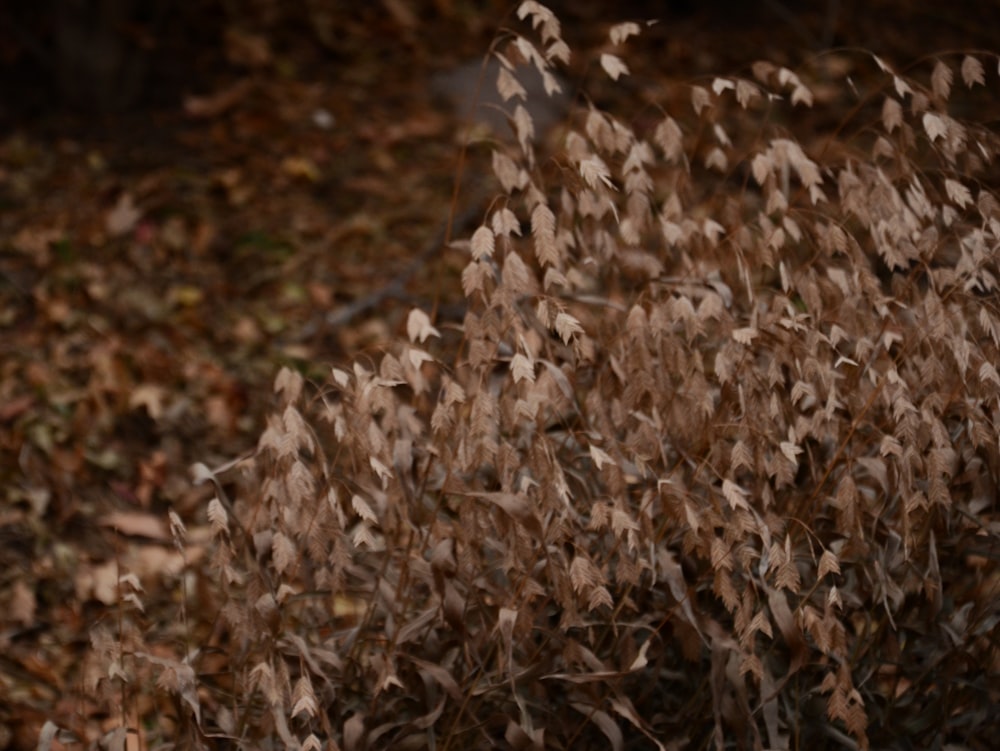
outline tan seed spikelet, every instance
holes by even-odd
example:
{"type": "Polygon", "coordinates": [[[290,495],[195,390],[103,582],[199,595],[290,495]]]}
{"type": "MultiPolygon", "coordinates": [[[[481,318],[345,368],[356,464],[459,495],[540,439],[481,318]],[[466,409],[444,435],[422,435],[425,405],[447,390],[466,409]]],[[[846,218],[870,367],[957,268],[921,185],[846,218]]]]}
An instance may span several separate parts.
{"type": "Polygon", "coordinates": [[[514,74],[506,67],[506,66],[502,65],[498,67],[497,81],[496,86],[499,93],[504,101],[517,97],[523,101],[527,99],[527,92],[514,74]]]}
{"type": "Polygon", "coordinates": [[[288,496],[287,500],[291,503],[292,508],[297,511],[310,501],[315,491],[315,478],[310,470],[303,462],[296,460],[292,465],[285,479],[288,496]]]}
{"type": "Polygon", "coordinates": [[[517,17],[522,20],[529,18],[533,28],[539,31],[545,43],[561,40],[561,32],[559,20],[551,10],[534,0],[526,0],[519,5],[517,12],[517,17]]]}
{"type": "Polygon", "coordinates": [[[800,242],[802,238],[802,231],[797,222],[790,216],[786,216],[782,218],[782,225],[787,234],[796,243],[800,242]]]}
{"type": "Polygon", "coordinates": [[[810,89],[803,85],[797,85],[792,92],[791,100],[793,104],[801,104],[810,108],[813,104],[813,95],[810,89]]]}
{"type": "Polygon", "coordinates": [[[735,611],[739,604],[739,596],[731,575],[729,570],[724,568],[719,568],[715,570],[713,578],[712,590],[722,601],[724,606],[731,612],[735,611]]]}
{"type": "Polygon", "coordinates": [[[472,233],[472,257],[478,261],[492,256],[495,246],[495,241],[493,231],[488,227],[480,227],[476,231],[472,233]]]}
{"type": "Polygon", "coordinates": [[[605,72],[612,80],[617,81],[620,77],[629,75],[629,70],[626,64],[617,56],[609,53],[605,53],[600,56],[600,63],[605,72]]]}
{"type": "Polygon", "coordinates": [[[472,299],[477,292],[481,294],[485,297],[487,292],[487,284],[493,277],[493,272],[489,265],[481,261],[473,260],[463,269],[462,276],[462,285],[463,293],[466,298],[472,299]]]}
{"type": "Polygon", "coordinates": [[[555,316],[554,329],[566,345],[575,337],[585,332],[578,319],[566,312],[560,312],[555,316]]]}
{"type": "Polygon", "coordinates": [[[299,411],[290,403],[285,409],[282,416],[282,424],[289,438],[299,447],[305,449],[311,453],[315,453],[316,449],[311,429],[310,429],[299,411]]]}
{"type": "Polygon", "coordinates": [[[740,469],[744,469],[752,471],[754,467],[753,456],[750,449],[743,440],[739,440],[732,446],[731,456],[730,471],[736,474],[740,469]]]}
{"type": "Polygon", "coordinates": [[[772,159],[778,166],[790,165],[795,171],[802,185],[808,188],[822,183],[822,176],[816,163],[807,156],[799,144],[790,139],[774,139],[771,144],[772,159]]]}
{"type": "Polygon", "coordinates": [[[886,97],[883,104],[882,115],[882,124],[886,131],[891,134],[902,125],[903,121],[902,107],[898,101],[891,97],[886,97]]]}
{"type": "Polygon", "coordinates": [[[525,380],[531,383],[535,381],[534,362],[521,353],[517,353],[512,358],[510,364],[510,370],[515,383],[525,380]]]}
{"type": "Polygon", "coordinates": [[[945,181],[945,186],[948,197],[962,209],[973,203],[972,195],[968,188],[958,181],[948,178],[945,181]]]}
{"type": "Polygon", "coordinates": [[[931,142],[941,139],[946,139],[948,131],[944,120],[941,116],[927,111],[922,118],[922,123],[927,135],[931,142]]]}
{"type": "Polygon", "coordinates": [[[733,567],[734,563],[729,547],[719,536],[713,536],[711,542],[711,552],[710,556],[713,569],[720,570],[731,571],[733,567]]]}
{"type": "Polygon", "coordinates": [[[515,190],[523,189],[528,183],[529,179],[527,173],[516,165],[512,159],[498,150],[494,150],[492,156],[492,165],[494,174],[507,194],[513,194],[515,190]]]}
{"type": "Polygon", "coordinates": [[[706,155],[705,162],[706,169],[714,169],[720,173],[725,173],[728,168],[728,158],[723,150],[719,147],[715,147],[706,155]]]}
{"type": "Polygon", "coordinates": [[[375,537],[370,526],[367,522],[362,521],[355,528],[351,536],[351,541],[354,546],[359,549],[375,550],[377,546],[375,537]]]}
{"type": "Polygon", "coordinates": [[[331,374],[336,384],[342,389],[348,388],[350,382],[351,376],[349,373],[339,368],[335,367],[331,369],[331,374]]]}
{"type": "Polygon", "coordinates": [[[528,266],[517,252],[510,252],[505,255],[501,273],[502,286],[508,291],[517,295],[533,295],[539,292],[539,284],[533,270],[528,266]]]}
{"type": "Polygon", "coordinates": [[[595,531],[601,531],[609,527],[611,516],[611,505],[606,501],[601,500],[594,503],[590,511],[590,520],[588,524],[588,529],[595,531]]]}
{"type": "Polygon", "coordinates": [[[779,443],[779,448],[784,457],[792,464],[793,467],[797,472],[799,459],[798,458],[803,451],[803,449],[795,443],[791,441],[783,441],[779,443]]]}
{"type": "MultiPolygon", "coordinates": [[[[560,39],[550,43],[546,49],[545,54],[546,60],[550,63],[560,63],[563,65],[568,65],[571,57],[571,51],[568,45],[560,39]]],[[[544,88],[547,95],[551,96],[562,91],[562,89],[557,78],[548,71],[542,71],[544,88]]]]}
{"type": "Polygon", "coordinates": [[[703,111],[711,105],[711,97],[708,90],[700,86],[693,86],[691,92],[691,100],[692,106],[696,114],[701,115],[703,111]]]}
{"type": "Polygon", "coordinates": [[[755,614],[750,625],[750,632],[761,632],[771,639],[773,636],[772,628],[770,621],[764,611],[762,610],[755,614]]]}
{"type": "Polygon", "coordinates": [[[839,562],[836,555],[831,550],[824,550],[820,558],[817,573],[817,578],[821,578],[830,572],[839,576],[841,572],[839,562]]]}
{"type": "Polygon", "coordinates": [[[282,367],[275,379],[274,386],[275,393],[281,393],[285,403],[291,403],[297,401],[301,393],[304,381],[302,375],[298,372],[286,367],[282,367]]]}
{"type": "Polygon", "coordinates": [[[619,508],[615,508],[612,513],[612,529],[616,537],[620,540],[624,538],[630,551],[634,553],[636,549],[638,536],[637,534],[641,528],[639,523],[626,511],[619,508]]]}
{"type": "Polygon", "coordinates": [[[775,586],[781,589],[786,589],[790,591],[794,594],[798,593],[801,586],[801,578],[797,567],[794,562],[790,537],[786,536],[783,560],[775,576],[775,586]]]}
{"type": "Polygon", "coordinates": [[[533,210],[531,216],[532,237],[534,241],[536,258],[543,265],[557,266],[560,260],[558,248],[555,239],[555,217],[551,209],[545,203],[539,203],[533,210]]]}
{"type": "Polygon", "coordinates": [[[580,134],[574,131],[567,135],[565,148],[567,156],[575,162],[581,162],[591,154],[591,144],[596,145],[599,151],[614,151],[614,130],[605,114],[596,108],[592,108],[588,110],[585,122],[585,131],[587,139],[583,138],[580,134]]]}
{"type": "Polygon", "coordinates": [[[229,534],[228,525],[228,515],[225,508],[221,502],[217,497],[213,497],[209,502],[207,510],[207,517],[209,521],[212,533],[216,535],[229,534]]]}
{"type": "Polygon", "coordinates": [[[906,81],[906,79],[896,75],[893,75],[892,79],[892,83],[896,90],[896,93],[900,99],[905,99],[907,95],[913,96],[913,90],[906,81]]]}
{"type": "Polygon", "coordinates": [[[529,158],[529,162],[534,161],[531,157],[531,144],[535,137],[535,129],[533,119],[527,109],[519,103],[514,110],[513,121],[517,138],[522,150],[529,158]]]}
{"type": "Polygon", "coordinates": [[[741,107],[745,109],[755,100],[761,96],[760,91],[758,87],[751,82],[744,79],[739,79],[736,83],[736,98],[741,107]]]}
{"type": "Polygon", "coordinates": [[[617,464],[611,456],[598,446],[591,444],[589,448],[589,455],[599,471],[606,465],[617,466],[617,464]]]}
{"type": "Polygon", "coordinates": [[[975,84],[985,85],[985,73],[982,63],[974,56],[968,55],[964,57],[961,66],[961,72],[963,80],[970,90],[975,84]]]}
{"type": "Polygon", "coordinates": [[[667,116],[655,127],[653,138],[655,143],[659,146],[668,162],[679,162],[683,155],[683,136],[679,125],[671,117],[667,116]]]}
{"type": "Polygon", "coordinates": [[[772,173],[775,166],[771,156],[767,153],[759,153],[753,157],[751,164],[751,171],[756,182],[759,186],[764,186],[768,178],[772,173]]]}
{"type": "Polygon", "coordinates": [[[755,603],[751,593],[747,590],[745,591],[740,603],[733,616],[733,626],[734,630],[739,636],[741,646],[746,647],[749,643],[753,641],[754,633],[750,629],[750,625],[753,619],[755,603]]]}
{"type": "MultiPolygon", "coordinates": [[[[728,90],[735,90],[735,82],[727,78],[721,78],[717,77],[713,81],[711,88],[714,94],[717,96],[728,90]]],[[[719,126],[717,122],[715,126],[719,126]]]]}
{"type": "Polygon", "coordinates": [[[143,652],[137,652],[136,657],[163,668],[157,678],[157,685],[183,700],[192,711],[196,719],[200,724],[202,714],[195,671],[190,664],[167,658],[162,658],[143,652]]]}
{"type": "Polygon", "coordinates": [[[592,611],[603,607],[610,608],[614,606],[614,601],[609,591],[605,586],[601,585],[592,589],[589,594],[587,608],[592,611]]]}
{"type": "Polygon", "coordinates": [[[586,159],[582,160],[579,165],[580,174],[591,189],[596,189],[603,186],[609,189],[616,190],[615,186],[611,180],[610,171],[605,162],[598,155],[592,155],[586,159]]]}
{"type": "MultiPolygon", "coordinates": [[[[644,218],[651,208],[651,199],[650,195],[654,190],[653,178],[639,164],[631,167],[625,172],[625,191],[629,197],[628,214],[637,218],[644,218]]],[[[640,149],[650,149],[647,143],[637,142],[638,149],[634,149],[630,154],[631,159],[634,152],[640,149]]]]}
{"type": "Polygon", "coordinates": [[[279,531],[274,534],[272,541],[272,554],[275,568],[279,574],[283,574],[293,566],[298,561],[298,552],[294,543],[283,533],[279,531]]]}
{"type": "Polygon", "coordinates": [[[491,220],[492,230],[495,235],[500,237],[521,236],[521,231],[520,223],[513,211],[505,207],[492,214],[491,220]]]}
{"type": "Polygon", "coordinates": [[[570,566],[570,579],[574,590],[582,594],[589,594],[593,588],[603,584],[603,576],[590,558],[582,554],[576,554],[570,566]]]}
{"type": "Polygon", "coordinates": [[[802,607],[802,617],[806,632],[812,637],[820,651],[826,654],[831,652],[833,644],[830,635],[830,631],[825,621],[813,607],[809,606],[802,607]]]}
{"type": "Polygon", "coordinates": [[[318,703],[308,672],[302,674],[296,682],[292,692],[291,700],[292,704],[290,712],[291,717],[295,718],[302,714],[311,719],[317,716],[318,712],[318,703]]]}
{"type": "Polygon", "coordinates": [[[727,479],[723,481],[722,491],[724,497],[729,504],[731,508],[747,510],[749,507],[746,500],[746,491],[733,482],[727,479]]]}
{"type": "Polygon", "coordinates": [[[432,325],[429,317],[425,311],[415,308],[409,312],[406,325],[407,335],[411,342],[424,342],[430,337],[441,337],[440,332],[432,325]]]}
{"type": "Polygon", "coordinates": [[[260,662],[251,670],[248,676],[246,689],[249,695],[258,690],[272,705],[279,705],[281,702],[280,694],[275,685],[274,673],[269,663],[264,662],[260,662]]]}
{"type": "Polygon", "coordinates": [[[733,340],[745,346],[750,346],[755,338],[759,335],[759,331],[753,327],[743,327],[738,329],[734,329],[731,334],[733,340]]]}
{"type": "Polygon", "coordinates": [[[262,432],[257,445],[258,453],[269,449],[274,451],[279,458],[292,455],[297,450],[296,443],[292,437],[287,434],[276,418],[268,416],[268,427],[262,432]]]}
{"type": "Polygon", "coordinates": [[[953,73],[950,67],[942,60],[938,60],[935,64],[931,78],[932,90],[935,96],[943,100],[947,100],[950,95],[951,88],[953,81],[953,73]]]}
{"type": "Polygon", "coordinates": [[[521,60],[533,65],[539,71],[547,70],[547,63],[544,58],[532,42],[523,36],[518,36],[514,39],[514,43],[511,53],[515,60],[519,56],[521,60]]]}
{"type": "Polygon", "coordinates": [[[168,514],[169,526],[171,537],[175,547],[179,552],[183,553],[185,549],[185,543],[187,539],[187,529],[179,515],[173,509],[169,509],[168,514]]]}
{"type": "Polygon", "coordinates": [[[448,379],[444,391],[444,403],[449,405],[464,403],[466,400],[466,392],[458,382],[448,379]]]}
{"type": "MultiPolygon", "coordinates": [[[[385,489],[393,475],[391,470],[381,461],[376,456],[369,456],[369,465],[376,474],[382,484],[382,488],[385,489]]],[[[401,441],[397,446],[401,445],[401,441]]]]}
{"type": "Polygon", "coordinates": [[[763,84],[768,84],[777,70],[777,66],[770,62],[765,60],[754,61],[751,67],[752,72],[755,78],[763,84]]]}
{"type": "Polygon", "coordinates": [[[373,523],[378,523],[378,518],[367,501],[358,494],[354,494],[351,499],[352,508],[355,512],[362,520],[373,523]]]}
{"type": "Polygon", "coordinates": [[[624,22],[612,26],[608,35],[610,40],[613,45],[619,45],[625,42],[632,36],[638,36],[641,32],[641,28],[636,22],[624,22]]]}
{"type": "Polygon", "coordinates": [[[716,246],[721,236],[725,234],[725,228],[715,220],[710,218],[706,218],[703,223],[701,229],[702,233],[712,247],[716,246]]]}
{"type": "Polygon", "coordinates": [[[845,719],[845,724],[848,730],[854,737],[858,739],[859,748],[864,749],[868,749],[868,741],[866,732],[869,724],[867,714],[864,708],[863,700],[857,689],[852,688],[849,695],[850,701],[848,707],[847,716],[845,719]]]}

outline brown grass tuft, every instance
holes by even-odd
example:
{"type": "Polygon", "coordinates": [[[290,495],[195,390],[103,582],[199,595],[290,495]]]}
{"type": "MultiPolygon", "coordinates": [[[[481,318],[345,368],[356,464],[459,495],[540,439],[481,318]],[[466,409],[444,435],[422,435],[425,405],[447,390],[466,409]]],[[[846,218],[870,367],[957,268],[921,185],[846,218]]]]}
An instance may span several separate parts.
{"type": "MultiPolygon", "coordinates": [[[[232,500],[211,471],[220,493],[204,509],[214,537],[202,579],[218,609],[188,616],[193,649],[155,658],[136,628],[95,631],[94,648],[108,670],[98,684],[121,687],[148,716],[166,711],[173,742],[201,747],[290,748],[910,748],[938,741],[986,749],[1000,700],[998,533],[1000,378],[998,139],[993,130],[950,112],[949,101],[961,85],[964,100],[997,85],[995,55],[945,55],[931,62],[925,81],[872,56],[862,90],[837,82],[855,113],[827,135],[796,127],[802,113],[817,104],[816,72],[758,63],[749,76],[691,83],[654,117],[586,109],[574,112],[553,149],[536,137],[514,60],[558,86],[555,68],[569,58],[557,18],[536,2],[523,2],[518,15],[533,32],[500,41],[498,87],[509,108],[512,138],[492,150],[497,196],[471,236],[461,283],[468,305],[458,336],[420,310],[378,358],[350,362],[319,389],[284,369],[275,382],[278,406],[232,500]],[[156,684],[136,683],[149,670],[156,684]]],[[[594,71],[618,86],[629,74],[626,48],[643,29],[616,25],[594,71]]]]}

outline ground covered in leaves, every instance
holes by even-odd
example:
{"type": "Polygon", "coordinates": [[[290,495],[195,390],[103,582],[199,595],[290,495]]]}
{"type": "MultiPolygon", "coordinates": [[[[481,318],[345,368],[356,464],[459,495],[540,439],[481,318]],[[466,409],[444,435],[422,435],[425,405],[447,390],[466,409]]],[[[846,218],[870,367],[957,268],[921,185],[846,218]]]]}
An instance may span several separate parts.
{"type": "MultiPolygon", "coordinates": [[[[208,49],[191,50],[167,84],[169,93],[118,115],[73,112],[59,106],[6,119],[0,142],[0,748],[34,748],[43,723],[50,718],[88,738],[104,720],[80,693],[82,661],[94,623],[115,618],[120,569],[135,572],[148,593],[142,600],[151,628],[177,605],[157,600],[156,582],[182,570],[185,560],[172,544],[166,511],[174,510],[190,530],[189,560],[208,536],[204,507],[211,490],[192,485],[189,467],[197,461],[215,467],[251,451],[261,433],[277,368],[289,364],[320,383],[345,355],[373,351],[403,326],[403,312],[414,304],[446,308],[460,299],[461,258],[434,246],[401,294],[334,326],[327,316],[368,295],[440,239],[446,223],[488,197],[473,148],[455,194],[462,117],[432,95],[431,77],[481,56],[509,18],[504,4],[442,0],[412,4],[385,0],[345,11],[288,18],[265,1],[238,18],[205,3],[208,49]]],[[[649,55],[631,63],[639,98],[662,102],[661,82],[739,71],[760,57],[794,66],[827,46],[868,48],[902,65],[942,48],[1000,50],[996,29],[976,2],[913,15],[907,3],[829,3],[813,16],[794,15],[782,3],[706,3],[700,8],[659,8],[652,1],[621,10],[600,2],[578,4],[562,18],[579,49],[602,37],[613,21],[665,15],[644,42],[649,55]]],[[[573,71],[582,85],[589,75],[582,63],[573,71]]]]}

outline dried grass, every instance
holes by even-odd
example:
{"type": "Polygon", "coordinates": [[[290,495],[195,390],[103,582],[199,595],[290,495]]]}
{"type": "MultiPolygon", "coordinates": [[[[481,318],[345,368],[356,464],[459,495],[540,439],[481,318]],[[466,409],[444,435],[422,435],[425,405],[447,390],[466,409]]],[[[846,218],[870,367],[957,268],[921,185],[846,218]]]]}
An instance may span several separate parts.
{"type": "MultiPolygon", "coordinates": [[[[205,509],[215,540],[202,572],[218,612],[185,615],[196,649],[167,658],[124,620],[118,632],[95,631],[94,646],[106,670],[93,688],[169,717],[170,742],[186,747],[299,748],[912,748],[947,743],[986,749],[998,728],[1000,581],[997,564],[1000,385],[998,138],[990,129],[948,114],[951,93],[995,85],[995,55],[945,55],[934,61],[927,85],[872,58],[872,87],[857,93],[855,115],[828,138],[795,131],[797,114],[814,103],[807,75],[760,62],[748,79],[730,77],[688,86],[689,108],[662,112],[646,128],[593,108],[575,114],[556,151],[542,150],[516,84],[517,59],[549,82],[569,54],[554,15],[530,0],[518,12],[534,32],[496,45],[514,141],[495,145],[492,163],[500,191],[470,240],[461,282],[469,307],[457,335],[415,310],[406,334],[373,361],[357,359],[315,390],[289,369],[276,378],[277,407],[231,501],[213,472],[200,470],[220,491],[205,509]],[[133,668],[156,676],[148,699],[136,698],[133,668]]],[[[640,26],[613,27],[599,68],[615,82],[628,75],[626,47],[640,26]]],[[[171,524],[183,550],[182,524],[171,524]]]]}

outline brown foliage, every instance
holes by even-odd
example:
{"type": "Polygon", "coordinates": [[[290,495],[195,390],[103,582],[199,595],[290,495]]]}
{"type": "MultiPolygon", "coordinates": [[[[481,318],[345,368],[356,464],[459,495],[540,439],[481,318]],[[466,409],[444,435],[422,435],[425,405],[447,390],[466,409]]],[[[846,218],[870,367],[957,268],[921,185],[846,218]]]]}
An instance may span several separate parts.
{"type": "MultiPolygon", "coordinates": [[[[494,146],[492,163],[500,192],[470,239],[461,283],[469,306],[460,326],[445,327],[420,310],[409,317],[407,335],[372,360],[355,360],[314,391],[286,368],[274,384],[279,403],[231,500],[215,471],[198,470],[219,492],[205,507],[214,538],[205,565],[219,612],[198,617],[216,625],[197,652],[156,658],[135,628],[95,632],[94,647],[108,669],[97,685],[135,687],[128,669],[155,673],[154,696],[172,698],[177,725],[194,745],[312,748],[622,747],[651,742],[659,748],[879,747],[931,736],[972,745],[996,718],[998,654],[997,500],[1000,321],[997,301],[1000,204],[995,193],[997,136],[948,112],[952,89],[990,84],[981,55],[941,56],[924,86],[876,57],[852,118],[823,140],[795,130],[799,112],[817,104],[809,73],[760,62],[750,78],[722,78],[686,87],[689,106],[630,122],[593,107],[574,114],[554,148],[539,140],[514,78],[520,62],[558,87],[553,67],[569,59],[556,17],[530,0],[518,12],[534,36],[512,35],[495,46],[514,139],[494,146]]],[[[614,26],[599,66],[615,85],[629,74],[624,49],[641,26],[614,26]]],[[[170,526],[180,549],[185,545],[180,521],[170,526]]]]}

